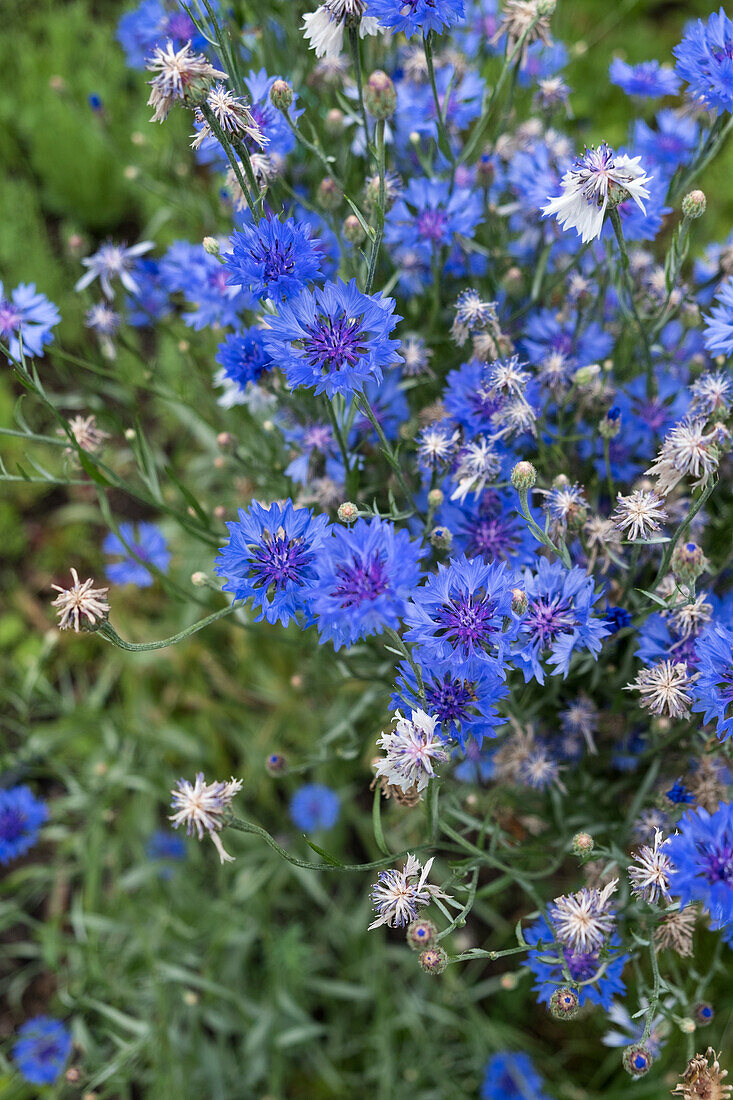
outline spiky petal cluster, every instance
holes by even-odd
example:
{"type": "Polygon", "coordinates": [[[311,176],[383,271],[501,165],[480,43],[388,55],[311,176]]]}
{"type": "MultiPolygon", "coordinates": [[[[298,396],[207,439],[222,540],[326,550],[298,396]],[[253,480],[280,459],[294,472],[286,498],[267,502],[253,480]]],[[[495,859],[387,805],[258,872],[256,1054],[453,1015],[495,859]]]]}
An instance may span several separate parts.
{"type": "Polygon", "coordinates": [[[400,870],[392,869],[379,872],[377,881],[372,888],[371,897],[374,908],[378,915],[369,927],[369,931],[380,926],[401,927],[416,919],[420,908],[426,906],[435,896],[450,901],[454,900],[437,887],[428,883],[427,878],[435,857],[430,858],[424,867],[414,855],[408,854],[406,862],[400,870]]]}
{"type": "Polygon", "coordinates": [[[616,527],[625,533],[630,541],[641,540],[646,541],[660,529],[660,522],[666,518],[667,513],[659,506],[663,501],[653,491],[635,490],[627,496],[618,493],[618,501],[613,517],[616,527]]]}
{"type": "Polygon", "coordinates": [[[257,225],[245,225],[241,230],[235,231],[230,240],[232,251],[223,257],[228,275],[227,284],[248,288],[258,297],[284,301],[295,296],[320,274],[320,253],[311,239],[311,230],[309,224],[297,222],[292,218],[282,221],[271,216],[263,218],[257,225]]]}
{"type": "Polygon", "coordinates": [[[698,488],[705,484],[717,469],[719,462],[719,445],[730,437],[723,426],[717,426],[707,432],[705,420],[686,419],[676,423],[665,437],[658,457],[646,473],[657,478],[657,492],[665,497],[686,475],[694,478],[693,488],[698,488]]]}
{"type": "Polygon", "coordinates": [[[176,787],[171,791],[174,814],[168,816],[175,829],[185,824],[187,835],[191,836],[195,831],[200,841],[208,833],[217,849],[221,863],[233,861],[234,858],[225,851],[218,833],[223,823],[223,815],[233,798],[242,787],[242,780],[218,781],[207,784],[203,773],[197,773],[194,784],[180,778],[176,787]]]}
{"type": "Polygon", "coordinates": [[[72,567],[70,571],[73,583],[68,589],[55,584],[50,586],[60,594],[52,602],[52,606],[58,609],[59,629],[63,630],[73,628],[77,633],[81,630],[93,630],[106,620],[110,609],[106,597],[109,588],[95,588],[93,577],[80,583],[77,571],[72,567]]]}
{"type": "Polygon", "coordinates": [[[639,691],[641,706],[655,714],[678,718],[688,717],[691,700],[689,689],[692,681],[686,663],[666,659],[649,668],[642,669],[632,683],[625,686],[624,691],[639,691]]]}
{"type": "Polygon", "coordinates": [[[326,0],[315,11],[304,15],[302,28],[311,48],[315,50],[317,58],[337,59],[342,49],[345,24],[357,25],[360,37],[378,34],[379,27],[377,19],[364,14],[367,5],[364,0],[326,0]]]}
{"type": "MultiPolygon", "coordinates": [[[[219,82],[211,89],[206,98],[206,104],[213,114],[220,128],[229,137],[241,138],[248,137],[260,147],[264,147],[269,140],[261,131],[250,110],[249,104],[242,98],[236,96],[219,82]]],[[[195,151],[208,139],[215,136],[199,107],[194,114],[198,129],[191,146],[195,151]]]]}
{"type": "Polygon", "coordinates": [[[668,838],[664,839],[660,830],[656,829],[652,846],[642,845],[634,856],[634,862],[627,868],[632,887],[632,894],[654,905],[662,898],[669,902],[671,898],[669,888],[672,863],[667,852],[663,850],[668,843],[668,838]]]}
{"type": "Polygon", "coordinates": [[[419,791],[423,791],[435,774],[433,763],[446,761],[448,757],[444,740],[436,734],[437,718],[418,708],[407,719],[398,710],[394,717],[394,730],[383,733],[377,743],[386,755],[379,759],[375,767],[377,776],[385,778],[389,784],[400,787],[405,792],[414,787],[419,791]]]}
{"type": "Polygon", "coordinates": [[[643,200],[650,198],[647,185],[650,181],[641,167],[639,157],[631,158],[625,154],[617,154],[605,142],[596,148],[589,148],[564,175],[561,182],[562,194],[549,200],[542,213],[547,217],[555,215],[563,229],[575,229],[584,243],[600,237],[606,212],[610,202],[615,204],[629,197],[645,212],[643,200]]]}
{"type": "Polygon", "coordinates": [[[719,927],[733,920],[733,803],[723,803],[715,813],[711,813],[700,807],[685,814],[678,825],[679,832],[669,838],[667,850],[675,871],[672,883],[672,895],[680,898],[682,907],[696,901],[701,903],[719,927]]]}
{"type": "Polygon", "coordinates": [[[152,54],[146,61],[146,68],[157,75],[149,82],[152,90],[147,104],[155,109],[151,121],[164,122],[174,104],[178,101],[191,105],[202,98],[212,81],[216,79],[227,79],[227,74],[214,68],[204,55],[193,53],[190,41],[176,51],[170,39],[164,46],[156,46],[152,54]]]}
{"type": "Polygon", "coordinates": [[[730,112],[733,102],[733,23],[721,7],[718,13],[711,13],[706,23],[700,19],[690,27],[682,41],[672,52],[677,60],[676,72],[688,85],[688,95],[706,107],[730,112]]]}
{"type": "Polygon", "coordinates": [[[614,924],[614,914],[610,904],[610,899],[618,884],[618,880],[613,880],[601,890],[585,888],[574,894],[557,897],[549,910],[558,940],[574,953],[589,953],[599,950],[612,932],[614,924]]]}

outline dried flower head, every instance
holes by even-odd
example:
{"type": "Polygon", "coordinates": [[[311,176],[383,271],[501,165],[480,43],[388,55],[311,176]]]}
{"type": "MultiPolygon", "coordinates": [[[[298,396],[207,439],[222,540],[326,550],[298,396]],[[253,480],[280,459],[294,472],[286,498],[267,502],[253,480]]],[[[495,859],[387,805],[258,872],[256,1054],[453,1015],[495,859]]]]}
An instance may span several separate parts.
{"type": "MultiPolygon", "coordinates": [[[[206,98],[206,103],[224,133],[241,139],[246,136],[262,148],[269,140],[262,132],[250,111],[249,106],[242,97],[237,97],[221,83],[217,83],[206,98]]],[[[199,129],[191,144],[192,149],[198,149],[206,140],[214,135],[200,108],[196,108],[195,119],[199,129]]]]}
{"type": "Polygon", "coordinates": [[[668,949],[672,950],[681,957],[690,957],[693,952],[693,938],[694,928],[698,912],[694,906],[689,906],[665,916],[655,931],[654,936],[655,943],[660,950],[668,949]]]}
{"type": "Polygon", "coordinates": [[[663,897],[668,903],[671,899],[669,888],[670,875],[673,871],[672,863],[669,857],[663,850],[668,841],[662,837],[661,831],[656,829],[653,846],[643,845],[634,855],[634,863],[627,868],[632,887],[632,894],[654,905],[663,897]]]}
{"type": "Polygon", "coordinates": [[[613,929],[614,921],[614,913],[609,901],[619,883],[615,878],[601,890],[584,888],[572,895],[566,895],[556,898],[549,910],[552,922],[558,939],[575,954],[581,953],[585,954],[600,950],[613,929]]]}
{"type": "Polygon", "coordinates": [[[223,847],[218,831],[222,828],[224,812],[243,785],[241,780],[219,781],[207,784],[202,773],[197,773],[194,785],[183,779],[179,780],[176,788],[171,791],[173,808],[176,812],[169,817],[175,829],[185,823],[187,835],[192,836],[195,830],[200,841],[207,831],[218,852],[221,863],[233,861],[234,857],[228,854],[223,847]]]}
{"type": "Polygon", "coordinates": [[[663,502],[655,493],[642,490],[636,490],[626,496],[618,494],[618,501],[613,517],[617,528],[627,534],[628,539],[632,541],[639,540],[647,541],[650,537],[660,529],[660,521],[666,518],[667,513],[658,506],[663,502]]]}
{"type": "Polygon", "coordinates": [[[520,64],[525,65],[529,47],[533,42],[540,41],[546,46],[552,46],[552,39],[550,33],[550,19],[555,7],[554,0],[507,0],[503,5],[501,20],[491,41],[494,45],[505,33],[507,37],[506,56],[511,56],[521,41],[520,64]]]}
{"type": "Polygon", "coordinates": [[[696,1054],[689,1063],[680,1081],[672,1092],[673,1095],[683,1096],[687,1100],[724,1100],[732,1095],[733,1085],[723,1083],[728,1071],[720,1068],[719,1056],[710,1046],[704,1055],[696,1054]]]}
{"type": "Polygon", "coordinates": [[[632,683],[625,686],[623,690],[640,692],[641,706],[657,715],[668,715],[673,718],[687,717],[692,698],[688,691],[692,680],[685,663],[663,660],[650,668],[642,669],[632,683]]]}
{"type": "Polygon", "coordinates": [[[375,770],[377,775],[386,779],[389,785],[398,787],[404,792],[414,788],[421,792],[435,775],[433,764],[449,760],[445,742],[436,732],[437,718],[417,708],[407,719],[398,710],[393,718],[395,729],[384,733],[377,743],[383,750],[385,755],[379,761],[375,770]]]}
{"type": "Polygon", "coordinates": [[[377,882],[373,886],[371,895],[373,906],[378,915],[377,919],[369,926],[369,931],[381,925],[396,927],[404,926],[417,918],[419,908],[428,904],[434,896],[450,901],[454,901],[437,887],[426,882],[435,857],[430,858],[424,867],[414,855],[408,854],[406,862],[400,870],[392,869],[379,872],[377,882]]]}
{"type": "Polygon", "coordinates": [[[194,54],[190,41],[176,51],[169,40],[164,47],[156,46],[146,64],[149,71],[156,73],[150,84],[152,89],[147,105],[155,107],[151,121],[164,122],[176,101],[180,101],[191,106],[201,100],[213,79],[227,79],[227,74],[214,68],[203,54],[194,54]]]}
{"type": "Polygon", "coordinates": [[[58,608],[59,630],[74,628],[75,632],[96,630],[107,619],[110,608],[106,598],[108,587],[98,589],[93,587],[95,583],[91,577],[80,583],[76,569],[71,568],[72,584],[70,588],[64,588],[55,584],[50,586],[60,594],[52,602],[52,606],[58,608]]]}

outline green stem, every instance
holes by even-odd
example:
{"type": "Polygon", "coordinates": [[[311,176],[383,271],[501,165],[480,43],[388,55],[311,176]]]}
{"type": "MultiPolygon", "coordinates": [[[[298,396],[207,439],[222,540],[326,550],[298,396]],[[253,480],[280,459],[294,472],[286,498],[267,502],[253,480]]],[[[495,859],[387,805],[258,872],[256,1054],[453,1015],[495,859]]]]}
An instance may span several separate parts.
{"type": "Polygon", "coordinates": [[[609,215],[619,247],[621,258],[621,268],[629,300],[629,306],[631,313],[638,328],[642,343],[646,367],[646,385],[647,397],[651,398],[656,395],[656,381],[654,373],[649,340],[644,323],[639,315],[635,300],[634,289],[630,273],[630,263],[621,221],[618,209],[614,206],[609,209],[609,215]]]}
{"type": "Polygon", "coordinates": [[[434,32],[430,31],[423,38],[424,50],[436,113],[436,117],[439,139],[439,144],[442,150],[452,163],[456,162],[446,127],[438,92],[434,67],[432,40],[434,32]]]}
{"type": "Polygon", "coordinates": [[[653,977],[654,984],[647,1012],[644,1029],[640,1042],[644,1044],[649,1037],[651,1033],[654,1017],[656,1013],[660,998],[661,992],[661,979],[655,945],[654,937],[652,934],[649,946],[653,977]]]}
{"type": "Polygon", "coordinates": [[[348,29],[349,44],[354,68],[358,99],[365,137],[365,147],[368,156],[370,139],[367,115],[363,95],[363,83],[358,27],[352,24],[348,29]]]}
{"type": "Polygon", "coordinates": [[[566,544],[561,540],[559,546],[555,544],[536,522],[532,516],[528,500],[528,489],[519,489],[520,506],[519,511],[536,540],[550,549],[557,555],[568,569],[572,567],[572,560],[566,544]]]}
{"type": "Polygon", "coordinates": [[[395,474],[398,482],[408,504],[413,505],[413,496],[405,480],[399,462],[376,417],[365,392],[354,394],[354,400],[360,410],[366,415],[373,427],[378,437],[381,450],[395,474]]]}
{"type": "Polygon", "coordinates": [[[679,527],[670,541],[666,546],[665,552],[657,574],[651,587],[653,592],[667,572],[672,555],[677,544],[684,534],[689,528],[695,516],[706,502],[712,493],[718,480],[712,477],[709,483],[705,488],[698,499],[690,509],[684,521],[679,527]]]}
{"type": "Polygon", "coordinates": [[[109,622],[104,622],[96,632],[117,647],[128,652],[138,652],[162,649],[175,644],[187,638],[207,626],[211,623],[232,613],[239,605],[235,602],[230,605],[208,616],[182,631],[168,638],[158,641],[147,643],[130,643],[121,638],[109,622]]]}
{"type": "Polygon", "coordinates": [[[200,109],[207,123],[219,142],[231,166],[255,222],[259,220],[257,211],[248,187],[241,170],[241,166],[233,152],[231,144],[218,122],[214,113],[205,101],[200,109]]]}
{"type": "Polygon", "coordinates": [[[375,234],[371,249],[365,291],[367,295],[371,293],[376,271],[376,267],[384,230],[385,218],[385,145],[384,137],[385,129],[385,119],[379,119],[376,124],[375,135],[379,182],[378,201],[376,207],[376,221],[375,234]]]}

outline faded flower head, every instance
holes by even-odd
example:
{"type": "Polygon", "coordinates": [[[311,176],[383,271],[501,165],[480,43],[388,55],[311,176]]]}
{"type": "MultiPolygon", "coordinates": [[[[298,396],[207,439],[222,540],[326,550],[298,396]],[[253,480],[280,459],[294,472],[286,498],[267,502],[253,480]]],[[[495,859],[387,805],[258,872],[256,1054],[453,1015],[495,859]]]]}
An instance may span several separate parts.
{"type": "Polygon", "coordinates": [[[377,776],[385,778],[389,785],[400,787],[405,792],[414,787],[419,791],[423,791],[435,774],[433,763],[447,761],[449,757],[444,740],[435,732],[438,719],[419,709],[412,711],[410,718],[405,718],[398,710],[394,717],[395,730],[384,733],[377,743],[385,753],[384,758],[380,758],[375,769],[377,776]]]}
{"type": "Polygon", "coordinates": [[[723,1083],[728,1073],[727,1069],[721,1069],[718,1055],[710,1046],[704,1055],[696,1054],[689,1063],[680,1081],[672,1092],[673,1095],[683,1096],[687,1100],[724,1100],[732,1095],[733,1085],[723,1083]]]}
{"type": "Polygon", "coordinates": [[[207,831],[218,851],[221,864],[235,859],[225,851],[218,833],[223,823],[223,815],[233,798],[242,787],[242,781],[231,778],[229,782],[217,781],[207,785],[203,773],[197,773],[194,785],[183,779],[179,780],[176,788],[172,790],[172,807],[176,812],[169,817],[175,829],[185,823],[187,835],[192,836],[195,830],[200,841],[207,831]]]}
{"type": "Polygon", "coordinates": [[[672,863],[668,855],[663,850],[669,839],[663,839],[661,831],[656,829],[653,846],[643,845],[634,856],[634,863],[627,868],[632,887],[632,892],[635,896],[643,899],[651,904],[656,904],[661,897],[668,902],[672,900],[669,889],[670,875],[673,871],[672,863]]]}
{"type": "Polygon", "coordinates": [[[108,587],[98,589],[94,587],[95,582],[91,577],[80,583],[77,571],[72,567],[70,571],[73,583],[68,589],[55,584],[50,586],[60,594],[52,602],[52,606],[57,608],[57,614],[59,618],[59,630],[74,628],[75,632],[96,630],[108,617],[110,608],[106,598],[108,587]]]}
{"type": "Polygon", "coordinates": [[[657,715],[668,715],[673,718],[688,716],[692,698],[688,691],[692,680],[685,663],[662,660],[650,668],[642,669],[632,683],[625,686],[624,690],[630,691],[634,690],[639,692],[641,706],[657,715]]]}
{"type": "Polygon", "coordinates": [[[557,897],[549,910],[558,940],[576,954],[580,953],[587,954],[600,949],[612,932],[614,925],[614,913],[610,903],[610,899],[619,881],[615,879],[601,890],[585,888],[574,894],[557,897]]]}
{"type": "Polygon", "coordinates": [[[646,541],[660,529],[660,521],[666,518],[667,513],[658,506],[663,502],[653,491],[636,490],[626,496],[618,494],[618,502],[613,517],[616,527],[625,533],[630,541],[642,540],[646,541]]]}
{"type": "Polygon", "coordinates": [[[434,860],[433,856],[423,867],[417,858],[410,854],[401,870],[392,869],[379,872],[377,882],[373,886],[371,895],[373,906],[378,915],[377,919],[369,926],[369,931],[381,925],[401,927],[417,919],[419,908],[428,904],[432,898],[437,897],[451,901],[450,897],[442,892],[439,888],[428,883],[427,878],[434,860]]]}
{"type": "Polygon", "coordinates": [[[542,211],[546,217],[555,215],[563,229],[576,229],[584,244],[600,236],[606,212],[610,204],[616,205],[630,196],[643,213],[646,211],[642,200],[650,198],[646,185],[650,182],[640,164],[640,157],[631,158],[625,154],[618,155],[605,142],[596,148],[588,148],[565,174],[561,180],[562,194],[550,199],[542,211]]]}
{"type": "Polygon", "coordinates": [[[156,74],[150,82],[152,90],[147,104],[155,109],[151,121],[164,122],[173,106],[178,100],[188,106],[193,106],[200,102],[214,79],[227,79],[227,74],[214,68],[203,54],[194,54],[189,41],[178,50],[174,49],[173,43],[169,40],[164,47],[156,46],[145,64],[148,70],[156,74]]]}

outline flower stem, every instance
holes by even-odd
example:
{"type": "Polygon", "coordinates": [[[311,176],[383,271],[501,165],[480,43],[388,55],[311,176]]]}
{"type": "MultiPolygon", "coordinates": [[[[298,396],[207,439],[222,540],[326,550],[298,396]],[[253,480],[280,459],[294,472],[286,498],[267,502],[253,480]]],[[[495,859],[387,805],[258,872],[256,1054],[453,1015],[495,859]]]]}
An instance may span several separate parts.
{"type": "Polygon", "coordinates": [[[128,652],[140,652],[161,649],[175,644],[189,637],[213,622],[230,614],[239,606],[236,602],[208,616],[182,631],[165,639],[148,643],[131,643],[121,638],[109,622],[103,623],[96,632],[117,647],[128,652]]]}

